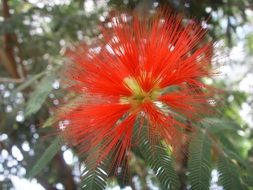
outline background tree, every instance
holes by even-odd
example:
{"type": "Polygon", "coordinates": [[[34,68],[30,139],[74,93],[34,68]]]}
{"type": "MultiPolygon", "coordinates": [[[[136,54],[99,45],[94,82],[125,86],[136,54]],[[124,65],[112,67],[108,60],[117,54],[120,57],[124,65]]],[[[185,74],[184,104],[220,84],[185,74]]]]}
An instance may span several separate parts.
{"type": "Polygon", "coordinates": [[[18,176],[26,178],[35,178],[46,190],[67,189],[101,189],[106,186],[111,187],[118,185],[123,188],[129,186],[133,189],[187,189],[218,189],[218,186],[228,189],[253,189],[252,165],[253,161],[253,131],[252,116],[246,113],[252,113],[253,98],[252,93],[252,86],[253,50],[253,38],[252,34],[253,6],[252,0],[188,0],[163,0],[159,1],[151,0],[142,1],[136,0],[113,0],[103,1],[81,0],[44,1],[28,0],[2,0],[0,6],[1,13],[0,18],[0,145],[0,189],[12,189],[12,176],[18,176]],[[73,94],[66,94],[61,83],[59,74],[65,63],[64,52],[71,44],[83,40],[88,42],[99,35],[97,25],[101,22],[105,22],[112,10],[127,10],[146,11],[160,6],[170,8],[181,13],[187,18],[191,16],[203,21],[203,26],[209,28],[210,36],[223,45],[216,50],[228,56],[218,62],[223,69],[230,71],[215,80],[207,79],[207,83],[213,83],[219,88],[225,89],[223,94],[217,94],[224,104],[220,109],[219,118],[206,118],[198,125],[202,125],[202,133],[190,135],[190,140],[185,144],[185,148],[190,155],[183,158],[178,170],[169,151],[161,145],[157,145],[157,149],[151,150],[146,138],[141,139],[142,144],[141,151],[133,151],[128,178],[121,176],[115,176],[107,171],[106,164],[92,170],[83,162],[83,158],[77,157],[75,149],[68,149],[61,139],[54,136],[46,136],[55,131],[52,127],[55,123],[54,114],[58,107],[73,98],[73,94]],[[219,176],[218,182],[214,182],[218,172],[219,176]],[[156,157],[152,156],[154,150],[156,157]]]}

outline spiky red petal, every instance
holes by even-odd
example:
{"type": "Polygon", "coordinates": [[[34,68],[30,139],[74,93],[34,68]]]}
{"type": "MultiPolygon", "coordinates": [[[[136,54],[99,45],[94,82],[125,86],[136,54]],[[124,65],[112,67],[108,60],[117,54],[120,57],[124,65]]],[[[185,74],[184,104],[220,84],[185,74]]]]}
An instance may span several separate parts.
{"type": "Polygon", "coordinates": [[[212,54],[212,43],[202,45],[205,32],[196,22],[190,21],[183,25],[182,17],[172,14],[155,16],[151,19],[140,19],[136,16],[122,14],[112,18],[110,23],[111,27],[104,28],[102,32],[102,39],[90,46],[86,45],[79,46],[75,51],[70,51],[69,56],[73,61],[72,67],[67,75],[72,82],[70,91],[88,95],[88,101],[81,101],[71,110],[65,110],[64,114],[60,114],[59,119],[70,121],[63,132],[69,140],[80,147],[81,152],[96,150],[100,161],[110,153],[115,152],[115,162],[119,164],[124,158],[132,145],[134,126],[137,118],[148,127],[150,139],[163,138],[170,144],[174,144],[177,129],[188,127],[182,119],[190,120],[204,110],[202,106],[208,106],[207,94],[202,90],[205,86],[199,79],[210,76],[210,58],[212,54]]]}

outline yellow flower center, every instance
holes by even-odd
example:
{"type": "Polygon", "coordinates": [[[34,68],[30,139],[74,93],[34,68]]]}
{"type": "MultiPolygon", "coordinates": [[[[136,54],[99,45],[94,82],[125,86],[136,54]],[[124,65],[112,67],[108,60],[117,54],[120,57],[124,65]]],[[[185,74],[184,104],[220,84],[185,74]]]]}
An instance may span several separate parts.
{"type": "Polygon", "coordinates": [[[125,84],[127,88],[129,88],[132,93],[132,96],[124,96],[120,98],[120,103],[125,104],[130,104],[135,108],[139,106],[141,104],[147,101],[156,101],[158,97],[159,97],[161,93],[161,89],[157,88],[154,88],[148,92],[145,92],[141,87],[135,78],[131,77],[126,77],[124,80],[124,84],[125,84]]]}

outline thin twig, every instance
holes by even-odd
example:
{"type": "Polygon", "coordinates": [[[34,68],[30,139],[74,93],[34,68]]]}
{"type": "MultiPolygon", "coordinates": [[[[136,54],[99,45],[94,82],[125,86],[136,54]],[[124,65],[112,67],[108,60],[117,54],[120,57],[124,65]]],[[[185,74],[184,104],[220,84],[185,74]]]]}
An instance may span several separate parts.
{"type": "Polygon", "coordinates": [[[24,82],[25,79],[23,78],[16,78],[18,79],[14,78],[0,78],[0,83],[20,83],[24,82]]]}

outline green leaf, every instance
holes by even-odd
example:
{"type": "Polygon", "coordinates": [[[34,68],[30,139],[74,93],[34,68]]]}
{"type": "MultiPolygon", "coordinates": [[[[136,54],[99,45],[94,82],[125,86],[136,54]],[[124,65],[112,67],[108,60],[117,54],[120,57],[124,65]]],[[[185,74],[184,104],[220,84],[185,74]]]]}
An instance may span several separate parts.
{"type": "MultiPolygon", "coordinates": [[[[220,143],[221,144],[217,144],[217,146],[221,147],[222,151],[226,154],[234,159],[235,159],[243,165],[248,165],[244,159],[242,157],[238,149],[235,145],[231,140],[231,139],[234,140],[233,137],[239,137],[237,133],[238,130],[241,130],[240,126],[234,122],[232,121],[225,120],[214,118],[207,118],[202,121],[202,125],[205,125],[206,129],[211,133],[211,137],[215,135],[215,140],[219,139],[220,143]],[[226,135],[229,133],[228,132],[232,132],[234,133],[230,135],[226,135]],[[232,135],[232,139],[231,137],[232,135]]],[[[218,143],[215,141],[213,141],[214,144],[218,143]]]]}
{"type": "Polygon", "coordinates": [[[227,132],[236,132],[242,128],[235,122],[228,120],[221,119],[215,118],[206,118],[201,121],[202,125],[213,133],[216,134],[226,131],[227,132]]]}
{"type": "Polygon", "coordinates": [[[161,189],[168,190],[166,189],[171,189],[175,190],[179,188],[179,181],[178,176],[172,164],[172,160],[169,154],[161,144],[155,146],[151,146],[150,142],[143,135],[140,139],[140,151],[143,156],[143,158],[150,166],[154,172],[160,184],[161,189]]]}
{"type": "Polygon", "coordinates": [[[34,177],[35,176],[47,165],[60,150],[62,145],[62,139],[61,137],[57,137],[52,143],[45,151],[40,158],[35,164],[32,168],[28,173],[27,177],[30,178],[34,177]]]}
{"type": "Polygon", "coordinates": [[[250,175],[252,176],[243,176],[242,179],[245,184],[249,187],[253,187],[253,174],[250,175]]]}
{"type": "Polygon", "coordinates": [[[47,75],[42,79],[40,83],[31,95],[30,99],[29,100],[25,109],[25,115],[26,117],[36,113],[39,110],[46,99],[49,93],[51,92],[52,88],[52,84],[55,79],[55,74],[52,73],[47,75]]]}
{"type": "Polygon", "coordinates": [[[217,134],[216,137],[220,140],[221,144],[221,146],[223,149],[227,149],[234,153],[239,155],[239,153],[237,149],[234,145],[229,139],[228,136],[223,133],[219,133],[221,134],[217,134]]]}
{"type": "Polygon", "coordinates": [[[219,181],[225,190],[243,190],[244,188],[240,180],[240,173],[235,163],[228,157],[224,155],[220,155],[219,159],[218,160],[218,170],[220,175],[219,176],[219,181]]]}
{"type": "Polygon", "coordinates": [[[107,174],[105,165],[107,165],[103,162],[97,163],[96,155],[94,154],[89,154],[93,156],[91,157],[90,155],[87,159],[85,163],[85,167],[83,171],[82,170],[81,188],[81,189],[88,190],[101,190],[105,189],[106,185],[106,180],[108,176],[107,174]]]}
{"type": "Polygon", "coordinates": [[[223,143],[219,146],[221,146],[223,153],[223,154],[227,156],[235,162],[237,162],[241,169],[243,169],[245,173],[251,174],[253,170],[252,164],[246,159],[244,159],[241,155],[236,149],[236,147],[224,136],[226,135],[220,135],[223,137],[219,140],[223,143]]]}
{"type": "Polygon", "coordinates": [[[31,85],[36,81],[42,77],[46,74],[46,71],[44,71],[42,72],[37,74],[33,76],[29,79],[20,85],[15,89],[14,93],[16,93],[25,89],[31,85]]]}
{"type": "Polygon", "coordinates": [[[55,124],[57,120],[56,119],[54,116],[52,116],[48,118],[45,122],[42,127],[43,128],[52,127],[50,126],[54,125],[54,122],[55,124]]]}
{"type": "Polygon", "coordinates": [[[206,133],[202,132],[197,132],[193,137],[190,143],[189,150],[189,159],[188,163],[189,171],[189,181],[191,185],[191,189],[196,190],[208,190],[209,188],[210,181],[211,175],[211,143],[206,133]]]}

